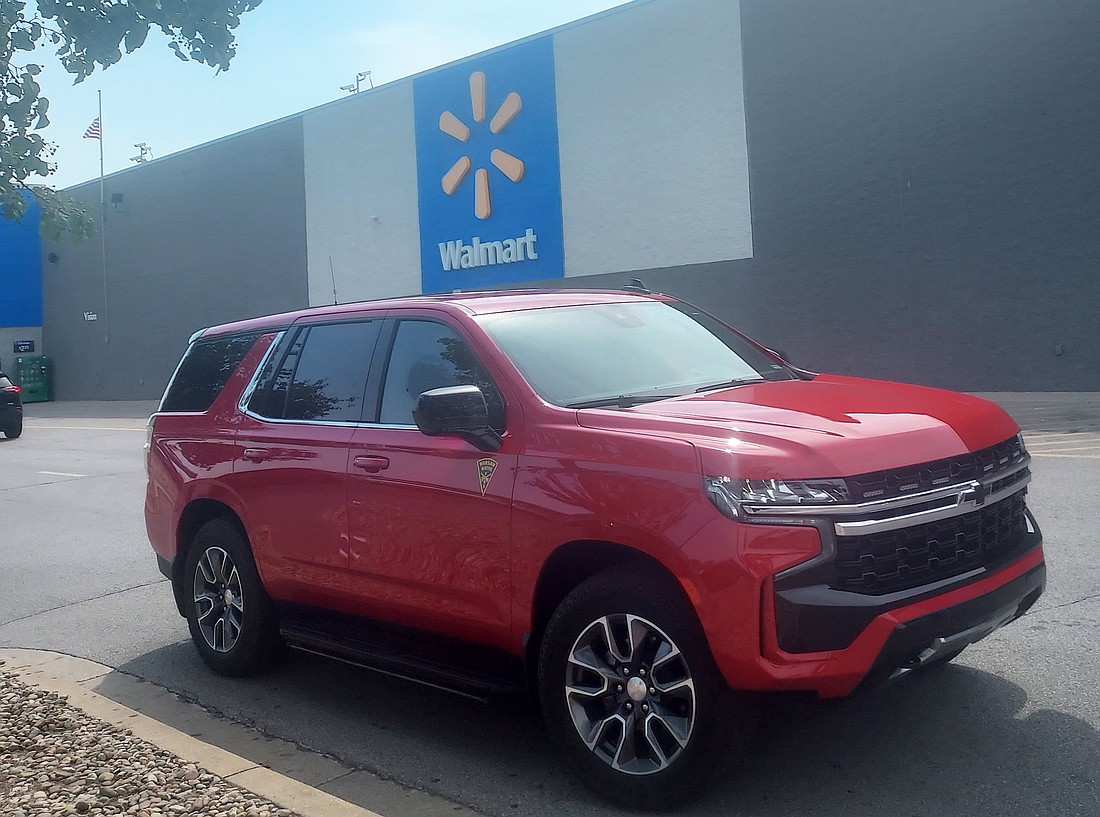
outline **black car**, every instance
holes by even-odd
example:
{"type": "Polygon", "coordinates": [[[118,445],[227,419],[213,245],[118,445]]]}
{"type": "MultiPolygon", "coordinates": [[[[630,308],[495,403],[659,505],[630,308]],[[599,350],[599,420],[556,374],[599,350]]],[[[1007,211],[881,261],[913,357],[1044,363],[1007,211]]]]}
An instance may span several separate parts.
{"type": "Polygon", "coordinates": [[[15,438],[21,435],[23,422],[23,411],[19,385],[15,384],[0,370],[0,430],[9,438],[15,438]]]}

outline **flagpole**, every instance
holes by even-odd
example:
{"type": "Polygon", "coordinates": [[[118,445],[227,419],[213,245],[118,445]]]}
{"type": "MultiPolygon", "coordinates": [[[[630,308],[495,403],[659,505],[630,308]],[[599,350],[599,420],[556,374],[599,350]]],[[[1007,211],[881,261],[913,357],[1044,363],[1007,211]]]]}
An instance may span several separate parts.
{"type": "Polygon", "coordinates": [[[107,302],[108,295],[106,257],[106,234],[104,164],[103,133],[102,102],[102,91],[98,90],[99,123],[100,181],[100,198],[101,220],[100,224],[101,246],[101,262],[103,285],[103,310],[104,344],[109,343],[109,320],[107,302]]]}

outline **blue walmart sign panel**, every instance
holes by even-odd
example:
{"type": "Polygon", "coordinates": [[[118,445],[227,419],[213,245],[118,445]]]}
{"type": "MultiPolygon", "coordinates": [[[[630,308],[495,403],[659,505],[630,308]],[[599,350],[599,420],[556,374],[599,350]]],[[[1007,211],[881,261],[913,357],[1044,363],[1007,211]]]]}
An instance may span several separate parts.
{"type": "Polygon", "coordinates": [[[422,76],[414,83],[414,99],[423,291],[427,293],[482,288],[563,276],[562,207],[552,38],[544,37],[422,76]]]}
{"type": "Polygon", "coordinates": [[[41,242],[39,234],[39,206],[31,199],[29,205],[20,222],[8,221],[0,217],[0,326],[36,327],[42,325],[42,293],[41,242]]]}

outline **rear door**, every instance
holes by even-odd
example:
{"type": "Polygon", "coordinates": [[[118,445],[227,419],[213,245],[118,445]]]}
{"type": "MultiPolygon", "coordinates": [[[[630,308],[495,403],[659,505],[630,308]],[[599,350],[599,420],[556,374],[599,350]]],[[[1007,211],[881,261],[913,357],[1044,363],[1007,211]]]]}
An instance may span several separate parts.
{"type": "Polygon", "coordinates": [[[519,443],[512,429],[520,420],[507,412],[504,397],[467,340],[454,325],[437,318],[411,317],[387,321],[375,366],[377,387],[363,423],[353,431],[349,464],[352,592],[360,599],[362,613],[502,648],[509,645],[510,510],[519,443]],[[460,383],[478,385],[487,395],[493,421],[505,438],[501,450],[486,453],[458,438],[424,436],[416,427],[411,413],[421,392],[460,383]]]}
{"type": "Polygon", "coordinates": [[[233,484],[238,494],[248,532],[269,593],[282,600],[324,605],[333,603],[346,584],[348,561],[347,475],[349,443],[362,414],[367,375],[381,320],[368,319],[298,326],[287,331],[268,358],[252,390],[244,397],[245,409],[238,432],[233,484]]]}

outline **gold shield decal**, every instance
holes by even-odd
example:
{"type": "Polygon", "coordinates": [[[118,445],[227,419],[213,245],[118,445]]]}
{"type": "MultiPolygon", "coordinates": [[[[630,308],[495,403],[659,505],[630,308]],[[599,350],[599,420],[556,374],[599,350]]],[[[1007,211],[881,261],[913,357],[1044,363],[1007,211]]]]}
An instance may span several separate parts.
{"type": "Polygon", "coordinates": [[[478,474],[479,478],[481,494],[485,495],[491,479],[497,467],[497,462],[491,458],[484,458],[477,461],[478,474]]]}

